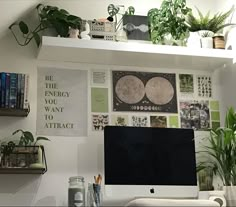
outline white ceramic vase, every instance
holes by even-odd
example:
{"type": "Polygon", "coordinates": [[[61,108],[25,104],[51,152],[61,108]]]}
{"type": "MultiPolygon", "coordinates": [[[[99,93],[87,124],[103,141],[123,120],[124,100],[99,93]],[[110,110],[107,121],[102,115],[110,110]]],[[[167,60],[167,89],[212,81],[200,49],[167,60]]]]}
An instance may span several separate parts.
{"type": "Polygon", "coordinates": [[[201,40],[201,47],[204,48],[213,48],[213,38],[211,37],[202,37],[201,40]]]}
{"type": "Polygon", "coordinates": [[[236,205],[236,186],[224,186],[225,195],[227,206],[228,207],[233,207],[233,206],[235,207],[236,205]]]}

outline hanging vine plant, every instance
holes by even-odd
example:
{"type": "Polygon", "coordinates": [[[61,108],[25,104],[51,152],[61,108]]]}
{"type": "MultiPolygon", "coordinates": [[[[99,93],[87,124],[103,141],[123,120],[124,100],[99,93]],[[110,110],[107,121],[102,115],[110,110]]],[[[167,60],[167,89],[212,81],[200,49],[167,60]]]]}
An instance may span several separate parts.
{"type": "Polygon", "coordinates": [[[59,36],[63,37],[67,37],[69,29],[71,28],[78,29],[81,27],[82,20],[80,17],[69,14],[69,12],[63,9],[60,9],[57,7],[40,4],[36,6],[36,8],[39,19],[39,24],[33,29],[32,29],[28,26],[26,22],[22,21],[16,22],[9,26],[9,28],[11,31],[15,39],[20,46],[24,46],[28,45],[31,41],[31,40],[35,40],[36,43],[38,48],[41,42],[41,32],[49,28],[53,28],[59,36]],[[23,38],[20,38],[15,30],[15,29],[19,29],[20,33],[21,33],[23,38]]]}

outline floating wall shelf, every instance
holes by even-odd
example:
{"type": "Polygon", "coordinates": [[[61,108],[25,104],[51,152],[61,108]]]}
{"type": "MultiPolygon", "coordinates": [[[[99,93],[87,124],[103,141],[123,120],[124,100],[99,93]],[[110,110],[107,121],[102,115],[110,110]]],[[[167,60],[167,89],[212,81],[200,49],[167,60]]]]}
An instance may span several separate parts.
{"type": "Polygon", "coordinates": [[[43,174],[47,171],[46,170],[45,168],[0,168],[0,174],[43,174]]]}
{"type": "Polygon", "coordinates": [[[204,49],[200,48],[198,49],[176,46],[156,45],[149,43],[127,42],[118,42],[99,40],[85,40],[68,38],[50,37],[43,36],[42,43],[38,56],[38,60],[51,61],[58,61],[86,63],[95,64],[114,65],[129,66],[157,68],[183,69],[196,70],[214,70],[226,66],[232,66],[234,57],[233,51],[229,50],[211,49],[204,49]]]}
{"type": "Polygon", "coordinates": [[[8,116],[23,117],[27,117],[29,113],[29,109],[18,109],[4,108],[0,108],[0,116],[8,116]]]}

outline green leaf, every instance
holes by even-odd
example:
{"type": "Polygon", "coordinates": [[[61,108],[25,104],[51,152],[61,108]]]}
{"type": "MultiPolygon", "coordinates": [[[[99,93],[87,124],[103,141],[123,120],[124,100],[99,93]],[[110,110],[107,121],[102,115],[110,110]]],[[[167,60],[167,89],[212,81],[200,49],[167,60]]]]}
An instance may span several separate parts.
{"type": "Polygon", "coordinates": [[[36,7],[37,11],[42,5],[43,7],[43,4],[38,4],[36,7]]]}
{"type": "Polygon", "coordinates": [[[24,34],[28,34],[29,33],[29,29],[27,25],[22,21],[20,21],[19,24],[20,31],[24,34]]]}
{"type": "Polygon", "coordinates": [[[63,9],[58,10],[63,14],[69,14],[69,12],[63,9]]]}
{"type": "Polygon", "coordinates": [[[55,21],[54,26],[58,34],[62,37],[67,37],[69,31],[69,27],[67,23],[62,21],[60,22],[56,22],[55,21]]]}
{"type": "Polygon", "coordinates": [[[24,133],[25,132],[21,129],[19,129],[15,131],[11,134],[14,135],[20,132],[24,133]]]}
{"type": "Polygon", "coordinates": [[[135,8],[133,6],[129,6],[127,10],[128,15],[134,15],[135,11],[135,8]]]}
{"type": "Polygon", "coordinates": [[[113,16],[112,17],[116,15],[117,13],[118,15],[118,13],[120,9],[120,8],[116,6],[113,4],[109,4],[107,9],[109,16],[113,16]]]}
{"type": "Polygon", "coordinates": [[[49,141],[51,140],[45,137],[37,137],[36,141],[45,140],[45,141],[49,141]]]}
{"type": "Polygon", "coordinates": [[[80,21],[82,19],[78,17],[73,15],[69,15],[67,18],[67,20],[72,21],[80,21]]]}
{"type": "Polygon", "coordinates": [[[34,32],[33,31],[33,36],[35,41],[37,45],[37,47],[39,47],[41,42],[41,39],[38,33],[34,32]]]}
{"type": "Polygon", "coordinates": [[[34,142],[34,137],[32,133],[28,131],[25,131],[24,134],[25,139],[28,145],[29,142],[34,142]]]}

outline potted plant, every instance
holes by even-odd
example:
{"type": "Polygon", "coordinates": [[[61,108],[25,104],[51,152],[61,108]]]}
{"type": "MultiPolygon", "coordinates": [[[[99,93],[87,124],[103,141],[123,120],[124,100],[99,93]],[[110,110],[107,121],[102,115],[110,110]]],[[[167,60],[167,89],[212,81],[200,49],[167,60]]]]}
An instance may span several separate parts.
{"type": "Polygon", "coordinates": [[[199,151],[201,158],[205,158],[205,161],[200,161],[198,165],[198,169],[205,169],[210,167],[216,175],[218,175],[222,182],[225,187],[226,201],[227,199],[228,205],[226,206],[236,206],[236,174],[236,114],[235,110],[231,106],[227,111],[225,119],[225,126],[210,130],[210,135],[207,139],[207,142],[203,145],[203,149],[199,151]]]}
{"type": "Polygon", "coordinates": [[[2,143],[1,146],[2,163],[1,167],[21,167],[40,168],[44,168],[43,157],[43,151],[44,149],[42,145],[37,145],[38,141],[43,140],[49,141],[49,139],[45,137],[40,137],[34,138],[33,134],[29,131],[24,131],[20,129],[13,132],[12,136],[17,136],[18,139],[19,137],[19,141],[11,141],[7,143],[2,143]]]}
{"type": "Polygon", "coordinates": [[[205,31],[203,32],[202,32],[200,36],[201,38],[200,37],[201,43],[201,48],[213,48],[213,38],[212,38],[214,34],[213,32],[209,31],[205,31]]]}
{"type": "Polygon", "coordinates": [[[125,11],[121,11],[122,6],[124,9],[124,6],[119,5],[109,4],[107,8],[107,10],[109,15],[107,19],[108,20],[111,22],[114,22],[115,24],[116,40],[119,41],[127,41],[127,37],[126,33],[123,29],[123,21],[125,16],[130,15],[128,16],[133,16],[135,12],[135,8],[133,6],[129,6],[127,10],[125,11]],[[118,15],[121,15],[121,17],[118,21],[118,15]]]}
{"type": "Polygon", "coordinates": [[[36,6],[39,22],[37,26],[33,29],[30,29],[28,25],[23,21],[16,22],[9,26],[9,28],[11,31],[15,39],[19,45],[24,46],[28,45],[31,41],[31,40],[35,40],[36,43],[39,48],[41,41],[42,30],[43,31],[51,28],[55,30],[57,34],[58,35],[62,37],[67,37],[69,33],[70,29],[78,31],[81,27],[82,20],[80,17],[69,14],[69,12],[63,9],[60,9],[57,7],[40,4],[36,6]],[[19,29],[21,34],[22,34],[23,38],[20,38],[17,34],[15,29],[19,28],[17,29],[19,29]]]}
{"type": "Polygon", "coordinates": [[[160,44],[178,44],[177,41],[184,41],[189,31],[188,27],[185,22],[187,14],[192,10],[186,6],[186,0],[163,0],[163,1],[159,9],[155,8],[152,9],[148,11],[148,18],[151,37],[152,42],[155,44],[159,43],[160,44]],[[167,43],[166,39],[171,39],[171,42],[167,43]]]}
{"type": "Polygon", "coordinates": [[[24,148],[18,150],[28,150],[30,154],[31,153],[37,153],[37,158],[35,163],[31,163],[29,167],[39,168],[43,168],[44,164],[43,165],[42,152],[43,148],[41,145],[37,145],[38,141],[42,140],[46,141],[50,141],[48,138],[39,136],[40,137],[34,138],[33,134],[29,131],[24,131],[21,129],[19,129],[14,132],[13,131],[13,135],[19,134],[20,137],[19,146],[21,146],[24,148]]]}
{"type": "Polygon", "coordinates": [[[213,37],[215,33],[219,32],[220,31],[224,28],[234,24],[225,24],[225,20],[235,11],[234,7],[231,8],[231,9],[224,13],[217,13],[215,14],[211,17],[210,11],[204,16],[200,10],[196,7],[197,12],[199,17],[194,16],[192,12],[189,13],[187,17],[187,21],[186,21],[189,26],[190,35],[188,41],[188,46],[192,47],[197,40],[199,42],[200,38],[204,38],[204,33],[205,35],[207,31],[209,33],[208,37],[213,37]]]}

